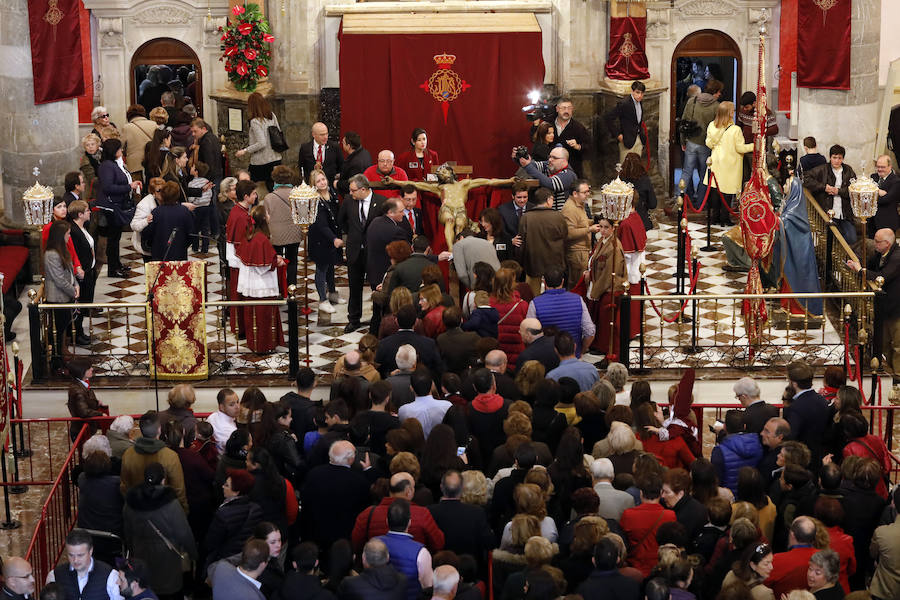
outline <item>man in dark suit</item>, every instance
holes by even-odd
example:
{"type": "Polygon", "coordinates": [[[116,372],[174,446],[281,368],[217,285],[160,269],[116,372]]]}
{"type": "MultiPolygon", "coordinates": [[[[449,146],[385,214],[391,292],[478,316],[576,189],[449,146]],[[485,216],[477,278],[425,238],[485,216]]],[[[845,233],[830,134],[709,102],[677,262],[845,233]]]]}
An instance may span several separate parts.
{"type": "Polygon", "coordinates": [[[390,555],[386,544],[380,539],[375,538],[368,541],[363,549],[362,556],[363,571],[358,575],[344,578],[341,582],[338,591],[338,597],[344,600],[402,600],[407,598],[407,578],[390,564],[390,555]]]}
{"type": "Polygon", "coordinates": [[[878,209],[875,217],[867,223],[868,237],[874,237],[875,233],[880,229],[886,228],[896,232],[900,226],[900,214],[898,214],[898,206],[900,206],[900,178],[892,171],[892,159],[886,154],[878,157],[876,161],[876,173],[872,175],[872,179],[879,185],[878,209]]]}
{"type": "Polygon", "coordinates": [[[63,196],[63,201],[67,207],[74,201],[79,199],[83,196],[85,185],[83,175],[80,171],[73,171],[66,174],[64,182],[65,192],[63,196]]]}
{"type": "MultiPolygon", "coordinates": [[[[498,348],[485,354],[484,367],[493,373],[496,389],[495,393],[507,400],[514,401],[519,399],[521,394],[513,378],[507,373],[508,361],[506,353],[498,348]]],[[[474,370],[470,370],[462,382],[461,393],[470,403],[479,392],[475,389],[473,378],[474,370]]]]}
{"type": "Polygon", "coordinates": [[[329,548],[338,539],[350,539],[356,516],[368,505],[370,483],[362,473],[351,468],[356,458],[356,450],[353,444],[348,441],[341,440],[332,444],[328,451],[328,463],[314,467],[307,476],[301,491],[302,508],[300,517],[303,539],[314,541],[322,548],[329,548]]]}
{"type": "Polygon", "coordinates": [[[529,198],[527,185],[524,181],[520,181],[513,184],[512,189],[513,198],[512,201],[504,203],[498,206],[506,236],[516,245],[514,239],[518,235],[519,227],[519,222],[526,209],[529,198]]]}
{"type": "Polygon", "coordinates": [[[367,261],[366,236],[367,230],[372,221],[380,215],[385,198],[372,192],[368,180],[361,174],[352,176],[348,184],[349,196],[341,205],[338,216],[338,224],[347,235],[346,246],[346,255],[349,283],[348,324],[345,329],[346,334],[359,329],[362,312],[362,300],[367,261]]]}
{"type": "Polygon", "coordinates": [[[634,152],[640,155],[647,141],[643,119],[643,112],[642,101],[646,87],[641,81],[634,81],[631,86],[631,94],[618,103],[615,107],[603,116],[608,130],[618,142],[619,152],[619,163],[623,162],[627,153],[634,152]]]}
{"type": "Polygon", "coordinates": [[[413,294],[417,293],[422,284],[422,273],[427,266],[435,263],[435,255],[426,255],[430,243],[427,237],[420,236],[413,239],[412,248],[413,252],[410,257],[395,265],[392,273],[387,291],[387,297],[389,298],[394,289],[399,286],[407,287],[413,294]]]}
{"type": "Polygon", "coordinates": [[[486,560],[488,552],[494,548],[495,544],[493,534],[489,526],[486,513],[481,507],[464,503],[460,500],[463,486],[462,478],[459,472],[451,469],[444,473],[440,486],[443,495],[439,502],[428,507],[437,525],[444,533],[444,548],[460,554],[470,554],[482,565],[486,560]]]}
{"type": "Polygon", "coordinates": [[[311,396],[316,384],[316,377],[314,371],[308,367],[300,367],[295,380],[296,386],[296,392],[289,392],[281,397],[280,400],[287,402],[291,409],[291,419],[290,430],[296,436],[298,440],[302,440],[306,432],[316,429],[313,419],[316,408],[324,406],[322,400],[312,401],[311,396]]]}
{"type": "Polygon", "coordinates": [[[554,338],[543,334],[542,326],[539,320],[535,318],[525,318],[520,324],[519,332],[526,349],[518,355],[516,365],[517,370],[529,360],[535,360],[541,363],[545,368],[546,373],[559,366],[559,355],[555,352],[554,338]]]}
{"type": "Polygon", "coordinates": [[[834,210],[834,216],[833,222],[838,227],[847,244],[853,244],[856,240],[856,231],[853,221],[853,216],[849,195],[849,186],[851,179],[856,177],[854,170],[848,165],[844,164],[845,149],[839,145],[833,145],[829,150],[829,163],[818,166],[805,172],[803,176],[803,184],[811,193],[824,211],[834,210]]]}
{"type": "Polygon", "coordinates": [[[309,183],[309,177],[313,170],[317,168],[323,170],[329,183],[333,186],[337,176],[341,171],[344,160],[341,150],[336,143],[328,140],[328,128],[324,123],[316,122],[311,127],[312,140],[301,145],[299,150],[298,167],[303,182],[309,183]]]}
{"type": "Polygon", "coordinates": [[[346,131],[341,146],[347,154],[340,169],[339,176],[336,182],[336,189],[345,197],[349,195],[349,181],[352,176],[363,173],[373,162],[369,151],[361,146],[361,139],[358,133],[353,131],[346,131]]]}
{"type": "Polygon", "coordinates": [[[823,446],[822,444],[829,416],[829,409],[826,401],[820,394],[813,389],[814,372],[807,362],[799,360],[790,363],[787,368],[789,383],[787,394],[793,394],[789,404],[784,411],[784,417],[789,423],[793,439],[805,443],[812,453],[811,465],[820,464],[823,446]]]}
{"type": "Polygon", "coordinates": [[[264,596],[259,589],[257,581],[267,567],[269,556],[269,548],[264,540],[250,539],[244,545],[238,566],[223,558],[209,566],[209,577],[212,587],[214,597],[218,600],[264,600],[264,596]]]}
{"type": "Polygon", "coordinates": [[[770,418],[779,417],[779,410],[762,399],[759,387],[751,377],[743,377],[734,384],[733,389],[736,397],[744,407],[742,418],[745,432],[760,434],[770,418]]]}
{"type": "Polygon", "coordinates": [[[417,365],[427,367],[436,382],[439,382],[444,368],[434,340],[415,333],[412,329],[416,320],[416,309],[409,304],[400,308],[397,313],[399,331],[381,340],[376,353],[375,362],[379,367],[382,378],[386,378],[397,368],[396,357],[398,349],[403,345],[408,344],[414,347],[417,353],[417,365]]]}
{"type": "Polygon", "coordinates": [[[413,185],[406,184],[401,187],[401,195],[404,206],[403,219],[411,232],[413,237],[425,235],[424,226],[421,209],[416,207],[418,200],[418,193],[413,185]]]}
{"type": "MultiPolygon", "coordinates": [[[[207,164],[209,168],[206,178],[214,184],[214,197],[223,178],[223,174],[221,144],[208,124],[200,117],[191,120],[190,128],[195,141],[194,146],[196,160],[207,164]]],[[[212,211],[213,216],[216,211],[212,211]]]]}
{"type": "Polygon", "coordinates": [[[476,346],[481,337],[477,333],[469,331],[463,331],[460,327],[462,319],[460,308],[453,306],[445,309],[442,314],[442,318],[446,331],[437,336],[436,341],[438,349],[448,371],[461,376],[473,363],[476,352],[476,346]]]}
{"type": "MultiPolygon", "coordinates": [[[[366,233],[367,261],[366,270],[369,283],[373,291],[382,284],[386,273],[391,265],[391,260],[385,248],[394,241],[402,241],[409,245],[411,241],[411,234],[408,227],[403,227],[404,222],[404,214],[403,205],[400,200],[391,198],[384,203],[382,216],[376,217],[370,224],[366,233]]],[[[382,304],[378,302],[373,302],[372,315],[370,325],[370,331],[377,331],[380,325],[382,310],[382,304]]]]}
{"type": "MultiPolygon", "coordinates": [[[[612,540],[604,537],[596,546],[594,550],[593,562],[595,569],[577,589],[578,594],[587,600],[592,600],[602,598],[615,598],[619,600],[639,600],[641,596],[641,587],[639,583],[631,578],[622,574],[617,568],[619,560],[618,548],[612,540]]],[[[651,585],[656,586],[656,582],[652,581],[651,585]]]]}
{"type": "MultiPolygon", "coordinates": [[[[882,288],[885,293],[882,303],[876,304],[876,309],[882,312],[881,316],[883,324],[881,345],[887,367],[892,372],[894,385],[900,384],[900,302],[896,299],[900,298],[900,250],[897,246],[895,232],[887,228],[878,230],[875,234],[875,255],[869,258],[866,274],[866,278],[871,281],[879,277],[885,279],[882,288]]],[[[848,261],[848,266],[857,272],[861,270],[859,263],[854,261],[848,261]]]]}

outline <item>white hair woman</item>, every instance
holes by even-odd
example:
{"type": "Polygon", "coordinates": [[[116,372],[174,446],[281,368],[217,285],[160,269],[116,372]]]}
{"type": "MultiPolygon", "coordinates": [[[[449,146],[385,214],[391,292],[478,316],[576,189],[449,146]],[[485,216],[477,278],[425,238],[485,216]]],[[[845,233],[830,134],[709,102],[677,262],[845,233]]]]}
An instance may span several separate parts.
{"type": "Polygon", "coordinates": [[[91,113],[91,120],[95,127],[90,131],[103,141],[111,137],[120,138],[120,133],[114,123],[110,122],[110,116],[108,110],[103,106],[96,106],[91,113]]]}
{"type": "Polygon", "coordinates": [[[134,428],[134,419],[128,415],[120,415],[113,420],[106,434],[112,450],[113,457],[121,459],[127,449],[133,446],[134,442],[131,438],[131,433],[134,428]]]}

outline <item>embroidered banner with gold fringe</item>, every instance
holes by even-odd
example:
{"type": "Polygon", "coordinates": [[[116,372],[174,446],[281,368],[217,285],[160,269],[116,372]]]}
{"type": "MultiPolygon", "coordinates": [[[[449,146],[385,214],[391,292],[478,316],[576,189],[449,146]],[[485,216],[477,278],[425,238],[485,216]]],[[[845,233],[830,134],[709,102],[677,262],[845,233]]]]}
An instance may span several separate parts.
{"type": "Polygon", "coordinates": [[[150,377],[158,367],[158,379],[173,380],[200,380],[208,377],[208,361],[205,314],[204,310],[206,263],[202,261],[168,261],[146,263],[146,285],[148,290],[156,278],[157,271],[161,270],[155,289],[155,296],[152,306],[148,308],[147,320],[148,328],[152,321],[155,330],[155,342],[150,359],[150,377]],[[149,310],[153,310],[152,320],[149,310]]]}

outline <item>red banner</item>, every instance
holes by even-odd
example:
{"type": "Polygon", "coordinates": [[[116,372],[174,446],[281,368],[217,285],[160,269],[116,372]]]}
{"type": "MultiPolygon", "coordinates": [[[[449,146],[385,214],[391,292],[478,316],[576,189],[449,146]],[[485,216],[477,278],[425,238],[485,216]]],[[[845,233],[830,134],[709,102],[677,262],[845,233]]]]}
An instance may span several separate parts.
{"type": "Polygon", "coordinates": [[[43,0],[29,2],[29,22],[34,86],[35,104],[39,104],[73,98],[84,94],[84,80],[82,54],[80,11],[81,5],[80,0],[43,0]]]}
{"type": "Polygon", "coordinates": [[[798,0],[797,12],[798,18],[797,59],[798,87],[850,90],[851,0],[798,0]]]}
{"type": "Polygon", "coordinates": [[[781,7],[779,53],[779,63],[781,70],[778,85],[778,103],[777,110],[789,113],[791,100],[791,74],[797,71],[797,41],[798,31],[797,0],[782,0],[781,7]]]}
{"type": "Polygon", "coordinates": [[[645,44],[646,36],[646,17],[612,17],[610,21],[610,49],[609,56],[606,66],[606,75],[610,78],[616,80],[632,80],[649,78],[648,63],[645,44]]]}

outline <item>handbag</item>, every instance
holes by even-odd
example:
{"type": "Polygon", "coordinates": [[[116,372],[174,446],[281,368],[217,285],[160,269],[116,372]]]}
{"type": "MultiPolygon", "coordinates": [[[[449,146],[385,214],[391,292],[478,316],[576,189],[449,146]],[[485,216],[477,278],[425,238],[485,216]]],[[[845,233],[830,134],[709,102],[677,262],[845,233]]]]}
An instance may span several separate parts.
{"type": "Polygon", "coordinates": [[[274,124],[267,127],[267,131],[269,138],[271,148],[276,152],[280,153],[290,149],[285,139],[283,132],[279,126],[276,119],[274,119],[274,124]]]}
{"type": "Polygon", "coordinates": [[[156,534],[160,537],[167,547],[170,550],[180,556],[182,572],[190,572],[193,568],[193,561],[188,553],[178,549],[157,527],[152,521],[148,519],[149,524],[156,534]]]}

